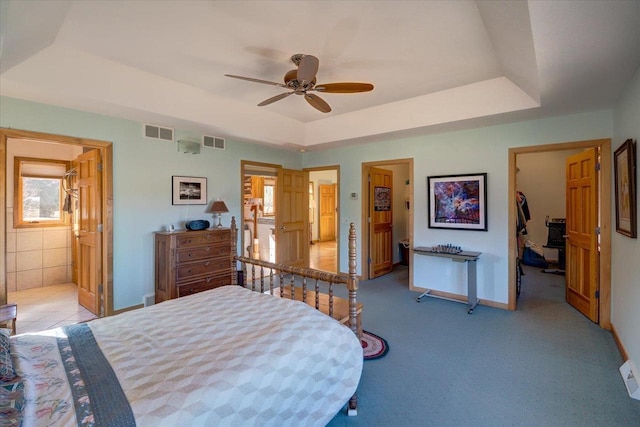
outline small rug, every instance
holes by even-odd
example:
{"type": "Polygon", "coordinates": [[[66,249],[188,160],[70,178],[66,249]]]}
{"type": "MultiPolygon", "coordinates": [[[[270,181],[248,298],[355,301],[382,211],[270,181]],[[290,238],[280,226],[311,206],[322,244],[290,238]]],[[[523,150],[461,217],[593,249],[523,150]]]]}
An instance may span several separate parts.
{"type": "Polygon", "coordinates": [[[386,340],[374,334],[367,331],[363,331],[361,340],[364,354],[364,360],[371,360],[380,358],[386,355],[389,349],[388,344],[386,340]]]}

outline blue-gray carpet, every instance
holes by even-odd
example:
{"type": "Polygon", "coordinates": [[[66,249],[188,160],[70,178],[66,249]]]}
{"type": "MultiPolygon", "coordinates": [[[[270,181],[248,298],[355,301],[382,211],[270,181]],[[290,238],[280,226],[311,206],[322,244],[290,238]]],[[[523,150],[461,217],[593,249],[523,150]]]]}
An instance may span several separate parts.
{"type": "Polygon", "coordinates": [[[469,316],[465,305],[431,298],[416,303],[416,293],[408,290],[408,268],[399,266],[394,272],[380,278],[360,283],[358,299],[364,303],[363,327],[386,339],[391,349],[384,358],[365,362],[358,393],[358,416],[348,418],[343,410],[331,421],[330,426],[582,426],[640,426],[640,402],[629,398],[618,370],[623,361],[610,332],[601,329],[564,302],[564,276],[541,273],[539,268],[526,267],[517,310],[513,312],[479,305],[469,316]]]}

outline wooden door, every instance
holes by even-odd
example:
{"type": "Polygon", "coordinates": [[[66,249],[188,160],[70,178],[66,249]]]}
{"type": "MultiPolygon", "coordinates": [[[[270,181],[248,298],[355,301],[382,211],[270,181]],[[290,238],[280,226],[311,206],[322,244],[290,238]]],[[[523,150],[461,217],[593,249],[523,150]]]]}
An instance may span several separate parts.
{"type": "Polygon", "coordinates": [[[96,315],[101,315],[100,290],[102,273],[101,238],[102,219],[101,214],[102,210],[101,203],[101,182],[100,157],[99,150],[95,149],[82,154],[76,159],[78,163],[78,208],[78,264],[79,268],[78,275],[78,300],[81,305],[96,315]]]}
{"type": "Polygon", "coordinates": [[[598,189],[597,156],[596,147],[567,158],[566,163],[566,230],[567,234],[566,249],[566,301],[594,322],[599,322],[599,274],[598,269],[599,261],[597,228],[598,224],[598,189]]]}
{"type": "Polygon", "coordinates": [[[276,215],[276,262],[301,267],[309,267],[309,215],[308,211],[309,201],[308,172],[296,170],[279,169],[277,182],[276,215]]]}
{"type": "Polygon", "coordinates": [[[369,171],[369,248],[370,255],[369,270],[369,277],[374,278],[391,272],[393,268],[392,203],[393,199],[393,191],[392,187],[393,177],[392,171],[388,170],[371,167],[369,171]]]}
{"type": "Polygon", "coordinates": [[[336,184],[319,184],[320,203],[319,241],[332,241],[336,240],[336,184]]]}
{"type": "MultiPolygon", "coordinates": [[[[79,231],[77,226],[79,215],[79,206],[76,198],[72,197],[71,199],[72,207],[72,212],[71,216],[72,220],[72,234],[73,238],[72,245],[72,283],[78,283],[79,277],[79,264],[78,260],[79,246],[79,231]]],[[[76,159],[71,162],[72,169],[75,168],[76,172],[75,176],[72,175],[71,180],[71,188],[78,188],[78,176],[77,172],[78,168],[78,163],[76,159]]]]}

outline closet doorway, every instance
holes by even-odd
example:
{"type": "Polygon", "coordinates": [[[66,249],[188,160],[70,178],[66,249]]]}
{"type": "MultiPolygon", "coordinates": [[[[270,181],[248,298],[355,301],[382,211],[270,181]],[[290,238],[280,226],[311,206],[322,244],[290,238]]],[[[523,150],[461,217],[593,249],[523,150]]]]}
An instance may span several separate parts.
{"type": "MultiPolygon", "coordinates": [[[[535,164],[535,159],[545,158],[547,162],[555,161],[562,169],[557,180],[563,183],[559,188],[563,200],[568,186],[564,160],[590,149],[595,149],[599,156],[600,167],[596,191],[599,196],[596,202],[598,222],[600,233],[597,237],[597,256],[595,256],[593,280],[592,285],[572,283],[572,287],[585,287],[599,292],[597,312],[594,320],[606,329],[610,329],[610,284],[611,228],[611,141],[605,140],[582,141],[509,149],[509,194],[515,196],[517,190],[521,190],[519,184],[528,179],[519,177],[519,173],[536,174],[534,170],[517,171],[521,165],[529,170],[532,160],[535,164]]],[[[516,257],[519,252],[516,209],[509,209],[509,225],[510,235],[515,237],[509,239],[509,309],[515,310],[517,305],[517,274],[516,257]]],[[[548,232],[545,222],[546,213],[535,215],[539,217],[527,224],[528,238],[540,240],[539,245],[546,245],[548,232]]],[[[548,213],[552,222],[555,215],[567,218],[566,207],[550,205],[549,210],[557,209],[548,213]]],[[[572,269],[572,258],[568,255],[566,269],[572,269]]],[[[567,287],[567,301],[571,300],[570,296],[571,292],[567,287]]],[[[543,165],[537,173],[545,174],[543,165]]],[[[551,253],[550,258],[559,256],[559,254],[551,253]]],[[[569,273],[582,269],[574,267],[569,273]]],[[[531,199],[530,194],[525,194],[527,199],[531,199]]],[[[531,196],[535,196],[535,189],[533,189],[531,196]]],[[[544,251],[557,251],[551,248],[544,251]]],[[[572,207],[570,203],[564,206],[572,207]]]]}
{"type": "MultiPolygon", "coordinates": [[[[9,160],[9,147],[10,143],[20,148],[30,147],[27,152],[32,157],[39,152],[33,145],[44,144],[57,147],[61,150],[92,154],[80,154],[77,172],[75,179],[80,194],[85,193],[85,197],[81,197],[77,231],[73,230],[78,238],[70,238],[71,242],[77,240],[77,275],[79,287],[79,302],[100,317],[113,314],[113,269],[112,202],[113,198],[112,173],[112,146],[109,142],[28,131],[1,128],[0,133],[0,162],[3,166],[3,172],[0,177],[0,233],[0,250],[4,259],[8,260],[7,236],[9,229],[14,230],[13,199],[8,204],[7,193],[7,183],[13,180],[13,175],[8,177],[8,161],[13,161],[14,154],[9,160]],[[80,162],[85,164],[80,168],[80,162]]],[[[8,290],[8,274],[5,262],[0,267],[0,303],[6,303],[8,290]]],[[[17,273],[12,276],[12,288],[16,285],[17,273]]],[[[65,180],[65,185],[73,180],[65,180]]]]}
{"type": "Polygon", "coordinates": [[[413,289],[413,277],[411,261],[413,254],[412,248],[413,236],[413,205],[414,173],[413,158],[405,159],[391,159],[365,163],[362,164],[362,186],[361,251],[362,278],[366,280],[377,276],[372,265],[374,260],[379,260],[376,264],[391,264],[391,271],[399,264],[404,254],[399,248],[404,245],[408,246],[407,259],[402,260],[404,264],[408,264],[408,288],[413,289]],[[382,184],[378,185],[370,179],[372,171],[381,170],[380,176],[392,176],[390,185],[382,184]],[[390,192],[389,206],[382,207],[380,203],[376,203],[376,187],[380,187],[378,192],[385,200],[390,192]],[[379,222],[378,228],[390,229],[390,232],[384,232],[384,237],[375,238],[375,221],[379,222]],[[380,214],[378,220],[374,221],[376,213],[380,214]]]}

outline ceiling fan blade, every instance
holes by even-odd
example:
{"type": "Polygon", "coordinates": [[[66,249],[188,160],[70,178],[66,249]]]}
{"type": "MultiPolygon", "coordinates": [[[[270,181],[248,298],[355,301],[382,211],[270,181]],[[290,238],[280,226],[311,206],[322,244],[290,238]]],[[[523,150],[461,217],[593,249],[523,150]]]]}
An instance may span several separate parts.
{"type": "Polygon", "coordinates": [[[346,82],[342,83],[337,83],[319,84],[314,87],[313,90],[326,93],[352,93],[367,92],[373,90],[374,87],[373,84],[367,83],[346,82]]]}
{"type": "Polygon", "coordinates": [[[267,99],[259,103],[258,106],[263,106],[268,105],[275,102],[287,97],[295,92],[289,92],[287,93],[283,93],[267,99]]]}
{"type": "Polygon", "coordinates": [[[297,81],[309,83],[314,79],[317,73],[319,66],[319,60],[317,57],[310,55],[305,55],[301,60],[298,68],[297,75],[297,81]]]}
{"type": "Polygon", "coordinates": [[[235,75],[225,74],[225,76],[237,79],[249,81],[259,83],[271,85],[281,87],[286,87],[284,84],[280,83],[274,82],[258,79],[240,76],[235,75]]]}
{"type": "Polygon", "coordinates": [[[318,96],[314,94],[305,93],[304,97],[307,102],[315,108],[320,111],[324,113],[327,113],[331,111],[331,107],[321,98],[318,96]]]}

